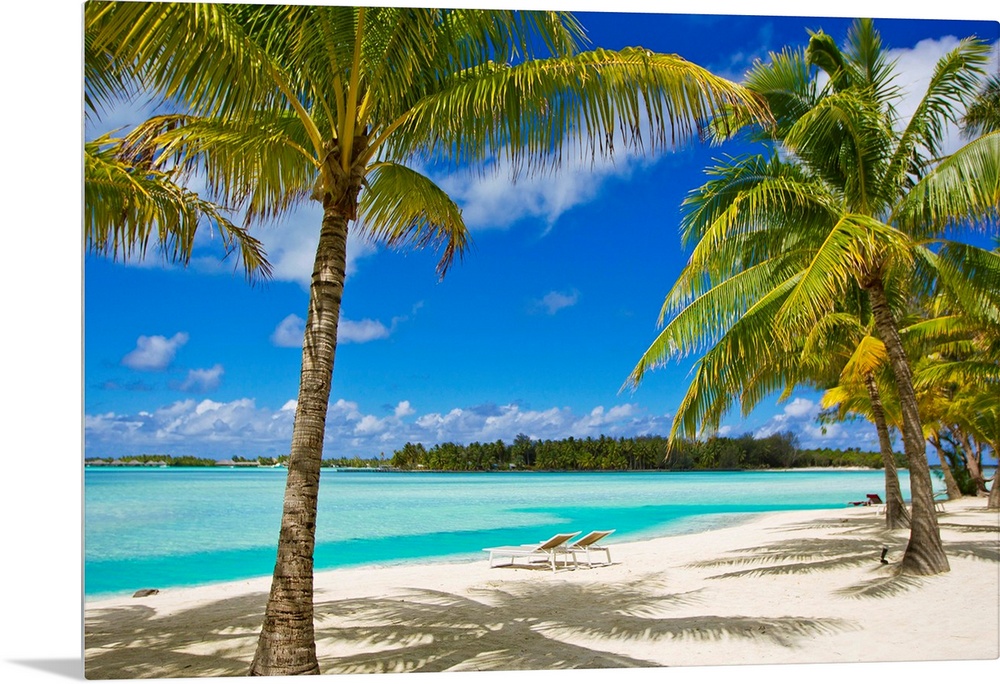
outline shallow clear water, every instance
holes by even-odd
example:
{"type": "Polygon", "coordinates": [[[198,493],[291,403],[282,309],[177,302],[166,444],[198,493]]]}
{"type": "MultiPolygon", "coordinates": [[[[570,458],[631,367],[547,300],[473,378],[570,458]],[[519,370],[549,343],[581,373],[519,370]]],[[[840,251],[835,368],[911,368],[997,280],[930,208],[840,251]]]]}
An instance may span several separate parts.
{"type": "MultiPolygon", "coordinates": [[[[544,473],[394,473],[322,471],[315,557],[316,570],[370,563],[388,563],[431,558],[484,558],[483,547],[536,542],[558,532],[616,529],[616,542],[697,531],[734,524],[749,514],[788,509],[840,508],[872,491],[884,495],[883,471],[544,473]]],[[[164,468],[86,468],[85,473],[85,592],[90,596],[270,575],[273,568],[286,471],[282,469],[164,468]]],[[[899,473],[905,499],[909,497],[907,472],[899,473]]]]}

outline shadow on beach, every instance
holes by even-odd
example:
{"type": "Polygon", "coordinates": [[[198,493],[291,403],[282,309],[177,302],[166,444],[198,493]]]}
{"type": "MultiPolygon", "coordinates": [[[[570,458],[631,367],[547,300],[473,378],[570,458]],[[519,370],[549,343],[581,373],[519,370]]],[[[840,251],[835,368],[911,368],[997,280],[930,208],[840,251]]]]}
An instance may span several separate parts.
{"type": "MultiPolygon", "coordinates": [[[[805,574],[851,567],[872,567],[874,560],[880,558],[882,549],[893,552],[887,557],[896,560],[900,559],[909,533],[908,529],[886,530],[882,519],[846,518],[828,521],[824,525],[810,524],[787,525],[780,529],[799,531],[821,529],[832,530],[832,536],[821,538],[794,538],[759,546],[734,550],[722,558],[693,564],[692,567],[709,568],[736,567],[740,569],[709,576],[708,579],[717,579],[805,574]]],[[[851,598],[883,598],[897,595],[924,585],[924,578],[900,574],[894,564],[877,567],[875,573],[859,582],[833,591],[836,595],[851,598]]],[[[941,540],[948,558],[965,558],[983,561],[1000,562],[1000,550],[997,543],[1000,527],[952,522],[940,522],[940,528],[967,534],[991,535],[993,539],[971,540],[941,540]]]]}
{"type": "MultiPolygon", "coordinates": [[[[768,640],[786,647],[801,638],[853,629],[850,623],[833,619],[715,615],[669,618],[672,607],[698,605],[698,592],[654,595],[662,580],[651,574],[629,584],[519,584],[505,589],[481,588],[474,591],[475,598],[425,589],[413,589],[391,596],[318,602],[316,606],[317,639],[322,673],[441,672],[451,670],[525,670],[657,667],[662,664],[617,654],[619,642],[660,639],[710,641],[729,639],[768,640]],[[572,641],[587,641],[588,647],[572,641]]],[[[252,657],[266,595],[261,593],[220,601],[159,618],[151,608],[141,607],[94,612],[86,620],[86,675],[91,679],[245,675],[252,657]]]]}
{"type": "Polygon", "coordinates": [[[330,659],[323,669],[326,673],[435,672],[454,670],[527,670],[659,667],[660,663],[620,655],[622,642],[672,640],[718,641],[727,638],[767,640],[786,645],[798,639],[852,628],[843,621],[792,617],[768,618],[737,616],[668,617],[671,608],[699,604],[698,593],[651,595],[661,583],[656,575],[646,575],[627,585],[599,583],[550,585],[520,583],[507,589],[478,589],[476,599],[428,590],[414,590],[402,596],[332,602],[323,607],[342,624],[322,631],[319,639],[329,642],[332,651],[342,645],[358,655],[330,659]]]}

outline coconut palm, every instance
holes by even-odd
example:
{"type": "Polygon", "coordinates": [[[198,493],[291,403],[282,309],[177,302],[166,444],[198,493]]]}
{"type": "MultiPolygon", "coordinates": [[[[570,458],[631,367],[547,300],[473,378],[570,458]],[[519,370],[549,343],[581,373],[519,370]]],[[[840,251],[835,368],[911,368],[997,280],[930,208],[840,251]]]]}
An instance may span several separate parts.
{"type": "Polygon", "coordinates": [[[763,114],[745,90],[675,56],[635,49],[581,52],[583,28],[567,13],[424,9],[193,4],[92,3],[87,6],[87,26],[95,49],[110,55],[116,65],[135,65],[144,84],[180,106],[176,113],[152,118],[125,137],[125,144],[153,155],[155,164],[202,175],[222,204],[240,208],[246,220],[278,219],[303,201],[314,200],[323,206],[302,354],[302,366],[276,565],[252,674],[317,673],[313,627],[312,567],[319,473],[344,281],[348,230],[390,246],[440,247],[440,274],[467,248],[468,236],[459,208],[417,165],[448,163],[465,168],[503,159],[518,173],[557,168],[565,146],[585,158],[628,145],[653,149],[684,139],[721,107],[740,103],[763,114]]]}
{"type": "MultiPolygon", "coordinates": [[[[853,348],[848,359],[842,365],[837,386],[826,390],[821,400],[822,408],[836,407],[838,418],[842,420],[849,414],[862,415],[875,426],[885,471],[886,511],[886,529],[909,527],[909,515],[903,500],[891,442],[890,426],[899,427],[899,412],[890,378],[886,378],[888,368],[885,345],[873,334],[871,322],[862,327],[858,318],[840,314],[840,324],[846,327],[853,348]]],[[[838,358],[830,352],[838,348],[824,340],[816,340],[807,349],[818,359],[832,360],[838,358]]]]}
{"type": "MultiPolygon", "coordinates": [[[[855,22],[841,51],[826,34],[814,34],[806,51],[772,54],[769,64],[757,64],[745,82],[769,102],[777,124],[751,133],[774,148],[771,153],[728,160],[709,170],[710,180],[687,198],[681,236],[694,251],[666,300],[659,321],[670,321],[639,361],[628,382],[635,387],[648,369],[673,357],[708,349],[695,366],[693,382],[676,416],[687,433],[705,419],[709,425],[727,408],[730,395],[753,399],[796,382],[795,364],[774,364],[774,354],[786,353],[856,287],[863,291],[895,380],[902,418],[902,438],[910,469],[912,505],[910,540],[900,568],[917,575],[948,571],[934,511],[929,469],[909,364],[898,334],[897,317],[905,308],[907,292],[897,283],[933,281],[937,268],[954,270],[952,281],[976,294],[967,269],[951,247],[937,254],[919,244],[964,221],[989,221],[996,216],[1000,187],[997,181],[997,151],[990,142],[974,141],[931,171],[941,155],[942,131],[975,92],[989,48],[970,38],[939,60],[929,85],[912,117],[898,131],[894,105],[900,93],[893,85],[893,67],[871,21],[855,22]],[[829,78],[822,88],[816,78],[817,68],[829,78]]],[[[735,110],[715,130],[741,129],[746,117],[735,110]]]]}
{"type": "MultiPolygon", "coordinates": [[[[987,489],[981,465],[984,445],[997,454],[1000,447],[1000,406],[996,400],[1000,389],[1000,329],[960,314],[946,314],[917,324],[905,332],[911,336],[916,335],[928,349],[915,367],[915,388],[921,400],[921,414],[934,438],[931,442],[943,452],[943,441],[948,441],[962,455],[967,472],[977,492],[986,495],[987,489]]],[[[995,498],[991,491],[990,506],[995,498]]],[[[993,266],[1000,267],[1000,258],[993,266]]]]}

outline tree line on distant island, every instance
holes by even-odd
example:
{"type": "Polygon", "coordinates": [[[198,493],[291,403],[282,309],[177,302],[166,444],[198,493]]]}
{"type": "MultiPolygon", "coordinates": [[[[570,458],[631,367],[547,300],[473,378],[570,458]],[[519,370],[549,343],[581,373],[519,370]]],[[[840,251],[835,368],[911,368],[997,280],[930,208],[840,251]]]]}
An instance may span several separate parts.
{"type": "Polygon", "coordinates": [[[407,443],[402,449],[396,450],[390,460],[392,467],[404,470],[422,469],[453,471],[523,470],[598,471],[657,470],[683,471],[692,470],[741,470],[814,467],[882,467],[881,454],[853,449],[800,449],[794,433],[784,432],[756,439],[750,432],[736,438],[712,437],[704,441],[677,440],[668,453],[668,439],[662,436],[577,438],[572,437],[556,440],[534,440],[520,433],[509,446],[501,441],[463,445],[447,442],[426,449],[422,444],[407,443]]]}
{"type": "MultiPolygon", "coordinates": [[[[509,444],[499,440],[484,443],[474,442],[467,445],[446,442],[427,448],[422,444],[407,443],[387,458],[383,455],[371,458],[354,457],[323,460],[323,467],[356,468],[389,468],[406,471],[426,470],[445,471],[534,471],[557,470],[573,471],[690,470],[742,470],[817,467],[851,467],[882,468],[883,464],[879,453],[855,449],[801,449],[794,433],[784,432],[756,439],[750,432],[735,438],[713,437],[703,441],[679,440],[667,454],[668,439],[662,436],[577,438],[571,437],[555,440],[534,440],[521,433],[509,444]]],[[[86,459],[85,465],[154,465],[172,467],[280,466],[287,463],[288,456],[246,458],[237,456],[221,461],[191,456],[145,455],[124,456],[116,460],[86,459]]],[[[902,454],[897,454],[897,465],[905,467],[902,454]]]]}

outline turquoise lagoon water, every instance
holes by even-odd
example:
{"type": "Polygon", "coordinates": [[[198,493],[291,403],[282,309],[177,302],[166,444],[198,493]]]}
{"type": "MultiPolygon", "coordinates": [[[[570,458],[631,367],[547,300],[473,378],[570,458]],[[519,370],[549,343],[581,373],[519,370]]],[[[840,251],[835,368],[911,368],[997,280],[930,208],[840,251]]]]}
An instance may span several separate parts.
{"type": "MultiPolygon", "coordinates": [[[[870,492],[884,493],[883,471],[543,473],[390,473],[323,470],[321,481],[315,559],[316,570],[354,565],[436,559],[484,558],[483,547],[534,542],[560,532],[616,528],[615,539],[620,542],[722,527],[763,512],[796,509],[840,508],[870,492]]],[[[140,588],[167,588],[269,575],[273,569],[286,471],[282,469],[162,468],[86,468],[84,499],[85,592],[89,596],[132,592],[140,588]]],[[[909,497],[906,471],[899,473],[904,497],[909,497]]]]}

